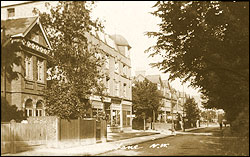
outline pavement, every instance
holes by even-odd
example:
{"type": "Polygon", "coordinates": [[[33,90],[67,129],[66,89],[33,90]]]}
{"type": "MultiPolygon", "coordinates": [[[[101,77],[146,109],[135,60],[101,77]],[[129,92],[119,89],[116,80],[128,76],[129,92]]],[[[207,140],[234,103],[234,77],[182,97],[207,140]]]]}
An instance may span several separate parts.
{"type": "MultiPolygon", "coordinates": [[[[133,131],[122,133],[108,133],[107,142],[105,143],[100,143],[88,145],[75,145],[72,147],[64,148],[66,147],[55,147],[57,148],[49,147],[40,147],[34,148],[31,150],[23,152],[19,152],[15,154],[1,154],[1,156],[55,156],[93,156],[104,153],[119,149],[125,146],[133,145],[141,143],[148,141],[153,140],[164,138],[170,136],[175,136],[173,135],[184,133],[180,131],[175,131],[177,132],[173,133],[170,131],[159,131],[151,130],[143,131],[131,130],[133,131]]],[[[203,128],[207,126],[203,126],[198,128],[185,129],[185,132],[203,128]]]]}

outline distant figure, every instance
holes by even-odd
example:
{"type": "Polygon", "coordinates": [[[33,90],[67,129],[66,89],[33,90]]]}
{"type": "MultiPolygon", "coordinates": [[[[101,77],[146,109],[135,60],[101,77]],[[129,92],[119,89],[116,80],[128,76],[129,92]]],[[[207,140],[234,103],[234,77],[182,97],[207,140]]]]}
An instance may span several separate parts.
{"type": "Polygon", "coordinates": [[[222,128],[222,126],[223,116],[224,115],[220,114],[218,116],[218,122],[220,126],[220,131],[222,128]]]}

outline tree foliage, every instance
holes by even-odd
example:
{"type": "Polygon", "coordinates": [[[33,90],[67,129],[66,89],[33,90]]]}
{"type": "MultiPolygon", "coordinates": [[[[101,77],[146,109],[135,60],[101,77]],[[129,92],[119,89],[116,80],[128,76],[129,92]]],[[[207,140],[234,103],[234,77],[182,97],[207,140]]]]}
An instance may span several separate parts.
{"type": "Polygon", "coordinates": [[[27,117],[24,116],[24,112],[22,110],[18,110],[17,106],[15,105],[11,105],[6,101],[5,97],[1,97],[1,122],[9,122],[13,119],[17,122],[21,122],[23,120],[27,118],[27,117]]]}
{"type": "Polygon", "coordinates": [[[200,118],[200,111],[198,107],[198,105],[193,98],[188,98],[185,104],[184,105],[184,110],[186,114],[186,119],[187,117],[188,121],[194,124],[195,124],[196,120],[199,120],[200,118]]]}
{"type": "Polygon", "coordinates": [[[157,88],[157,84],[155,84],[151,82],[147,79],[145,79],[145,80],[141,82],[137,80],[132,88],[132,93],[133,109],[135,112],[136,117],[143,119],[143,113],[145,113],[146,118],[151,117],[153,117],[153,111],[155,111],[156,115],[162,105],[162,96],[160,92],[157,88]]]}
{"type": "Polygon", "coordinates": [[[161,1],[156,3],[153,7],[157,9],[152,14],[160,18],[162,22],[159,24],[160,32],[147,32],[148,37],[157,37],[157,44],[149,48],[146,52],[150,53],[150,56],[159,55],[163,57],[162,61],[153,65],[165,72],[170,72],[170,79],[181,78],[185,81],[190,81],[192,87],[199,87],[205,101],[204,104],[207,108],[220,108],[225,110],[229,121],[235,120],[239,113],[243,111],[245,107],[249,105],[249,2],[233,2],[211,1],[194,1],[190,2],[186,1],[161,1]]]}
{"type": "Polygon", "coordinates": [[[94,94],[102,96],[104,88],[101,79],[104,77],[101,71],[103,64],[103,58],[97,57],[96,53],[102,53],[102,51],[88,39],[86,33],[88,33],[94,29],[96,30],[101,28],[99,23],[90,19],[90,15],[92,3],[83,1],[60,1],[56,7],[51,7],[49,13],[40,13],[41,21],[46,30],[53,49],[49,52],[48,67],[49,71],[48,80],[49,84],[47,89],[45,92],[46,108],[48,115],[56,115],[62,118],[81,118],[85,116],[86,112],[90,106],[89,101],[88,103],[89,96],[94,94]]]}
{"type": "MultiPolygon", "coordinates": [[[[18,55],[18,50],[20,50],[20,44],[16,43],[12,43],[12,38],[11,40],[10,36],[5,36],[5,34],[4,33],[3,38],[1,44],[1,76],[5,76],[6,81],[11,81],[15,79],[18,79],[18,74],[22,74],[19,72],[14,70],[13,67],[16,66],[20,66],[21,64],[21,57],[22,56],[18,55]]],[[[5,32],[5,30],[2,31],[5,32]]],[[[5,29],[4,27],[3,29],[5,29]]]]}

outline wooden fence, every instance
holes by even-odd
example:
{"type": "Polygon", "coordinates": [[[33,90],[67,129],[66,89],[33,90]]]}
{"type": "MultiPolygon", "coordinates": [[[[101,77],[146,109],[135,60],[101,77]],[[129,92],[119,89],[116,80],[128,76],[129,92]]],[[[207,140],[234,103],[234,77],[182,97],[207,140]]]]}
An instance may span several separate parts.
{"type": "Polygon", "coordinates": [[[40,144],[45,144],[46,142],[46,127],[45,129],[44,125],[38,124],[32,124],[18,123],[12,122],[8,124],[1,124],[1,153],[9,153],[7,152],[13,153],[17,151],[19,151],[26,150],[29,145],[40,144]]]}
{"type": "MultiPolygon", "coordinates": [[[[6,153],[13,153],[24,150],[27,150],[28,146],[32,145],[43,144],[48,144],[48,140],[50,143],[52,139],[48,139],[48,135],[51,130],[49,130],[44,123],[18,123],[12,122],[8,124],[1,124],[1,154],[6,153]]],[[[107,128],[106,121],[102,120],[97,122],[95,119],[84,120],[86,119],[75,119],[70,121],[58,118],[56,127],[56,134],[53,134],[58,137],[53,138],[52,142],[56,142],[56,143],[72,141],[77,142],[81,142],[81,144],[87,144],[99,142],[106,142],[107,138],[107,128]]]]}

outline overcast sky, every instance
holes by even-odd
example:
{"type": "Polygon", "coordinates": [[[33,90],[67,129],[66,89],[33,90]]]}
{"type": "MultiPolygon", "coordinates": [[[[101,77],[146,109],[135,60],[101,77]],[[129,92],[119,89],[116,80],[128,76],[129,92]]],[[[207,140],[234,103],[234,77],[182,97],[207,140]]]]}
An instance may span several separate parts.
{"type": "MultiPolygon", "coordinates": [[[[155,39],[149,38],[144,34],[148,31],[157,31],[158,29],[157,23],[159,23],[160,19],[150,14],[154,9],[152,7],[157,1],[96,1],[96,6],[93,10],[92,14],[93,18],[98,18],[102,20],[105,27],[105,32],[110,35],[115,34],[119,34],[125,37],[132,48],[130,50],[131,54],[132,76],[136,70],[145,70],[147,75],[155,75],[160,74],[163,80],[168,79],[168,74],[162,74],[158,69],[150,67],[148,63],[157,62],[161,58],[148,58],[148,54],[144,53],[147,48],[153,45],[156,41],[155,39]]],[[[184,91],[189,94],[194,95],[198,95],[198,91],[187,86],[187,84],[184,84],[184,91]]],[[[176,89],[183,92],[183,87],[178,79],[170,84],[176,89]]],[[[25,1],[1,1],[1,6],[12,4],[20,3],[25,1]]]]}

